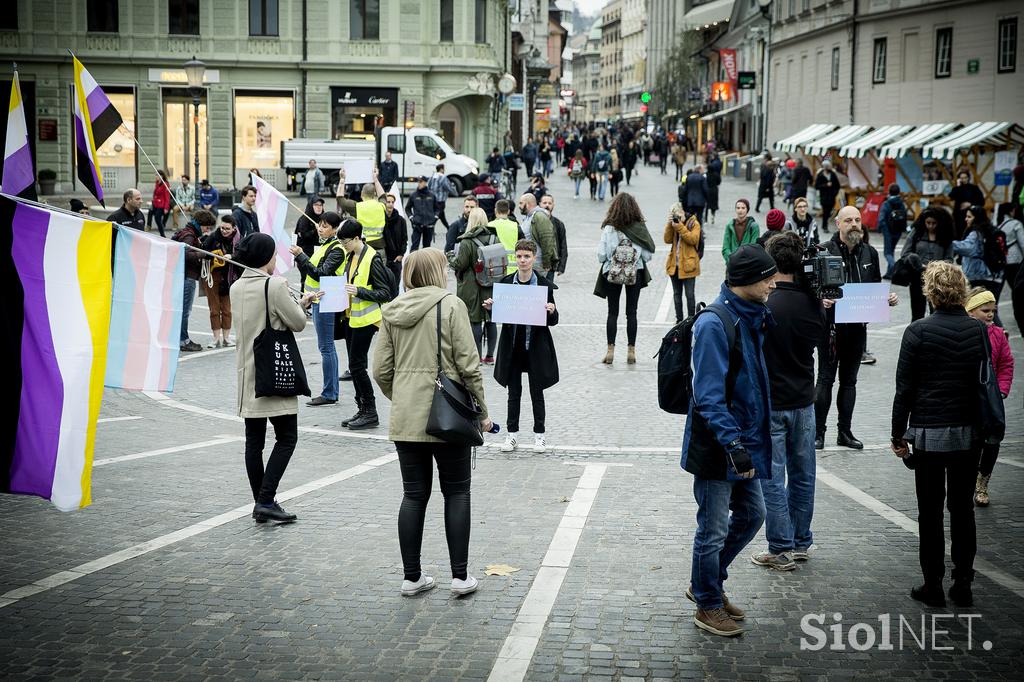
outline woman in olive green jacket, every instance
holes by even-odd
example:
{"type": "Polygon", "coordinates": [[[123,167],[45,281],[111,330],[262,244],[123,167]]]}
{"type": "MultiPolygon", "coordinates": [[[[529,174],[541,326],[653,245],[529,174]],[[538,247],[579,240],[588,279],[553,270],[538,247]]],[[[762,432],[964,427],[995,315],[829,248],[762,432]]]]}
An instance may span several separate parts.
{"type": "Polygon", "coordinates": [[[475,268],[479,252],[479,244],[498,243],[496,228],[488,226],[487,216],[483,209],[477,208],[471,210],[468,217],[466,230],[458,239],[455,252],[448,254],[449,264],[455,272],[457,280],[456,294],[466,305],[477,350],[484,364],[493,364],[497,337],[497,325],[488,319],[489,315],[483,307],[483,301],[491,297],[493,288],[482,286],[477,282],[475,268]],[[487,354],[483,355],[482,342],[485,331],[487,336],[487,354]]]}
{"type": "Polygon", "coordinates": [[[427,248],[412,252],[404,261],[403,280],[406,291],[383,309],[383,320],[374,355],[373,376],[383,394],[392,401],[389,439],[395,442],[403,478],[404,494],[399,513],[399,537],[404,569],[402,596],[411,596],[434,588],[435,580],[421,572],[420,555],[425,514],[431,490],[434,463],[436,459],[441,490],[445,503],[445,523],[452,573],[451,592],[457,597],[476,591],[479,582],[467,573],[470,521],[471,447],[447,443],[426,433],[426,425],[435,389],[438,345],[437,308],[441,314],[440,335],[441,365],[447,377],[464,385],[481,406],[481,429],[489,432],[491,425],[484,399],[482,374],[465,303],[447,290],[447,259],[439,249],[427,248]]]}
{"type": "Polygon", "coordinates": [[[723,240],[722,253],[724,259],[727,264],[730,257],[741,245],[756,243],[759,233],[759,228],[753,217],[749,216],[750,206],[749,200],[742,198],[735,203],[736,217],[728,222],[726,226],[723,240]]]}

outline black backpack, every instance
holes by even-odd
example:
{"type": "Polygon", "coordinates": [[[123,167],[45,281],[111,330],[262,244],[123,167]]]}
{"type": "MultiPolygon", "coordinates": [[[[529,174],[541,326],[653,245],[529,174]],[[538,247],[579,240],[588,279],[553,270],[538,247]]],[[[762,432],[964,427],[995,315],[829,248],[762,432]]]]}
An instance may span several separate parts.
{"type": "Polygon", "coordinates": [[[889,229],[897,228],[901,232],[906,231],[907,219],[907,212],[906,207],[902,199],[898,199],[898,205],[892,206],[888,219],[889,229]]]}
{"type": "Polygon", "coordinates": [[[998,229],[992,228],[987,235],[979,233],[979,237],[983,238],[983,259],[987,268],[991,273],[996,274],[1003,272],[1006,267],[1008,250],[1005,233],[998,229]]]}
{"type": "Polygon", "coordinates": [[[664,336],[657,354],[658,362],[658,395],[659,407],[666,412],[674,414],[687,414],[692,397],[692,383],[693,379],[691,359],[693,331],[693,327],[700,314],[710,311],[718,315],[724,325],[730,349],[730,362],[727,380],[727,396],[731,396],[733,386],[738,372],[739,364],[733,362],[737,344],[736,322],[723,306],[714,303],[706,306],[701,302],[696,313],[676,325],[664,336]]]}

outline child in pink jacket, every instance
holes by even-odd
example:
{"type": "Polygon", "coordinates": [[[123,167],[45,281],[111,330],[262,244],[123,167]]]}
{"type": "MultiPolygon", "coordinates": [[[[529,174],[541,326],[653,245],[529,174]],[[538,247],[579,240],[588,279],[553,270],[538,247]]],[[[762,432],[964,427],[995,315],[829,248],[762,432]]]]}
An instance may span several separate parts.
{"type": "MultiPolygon", "coordinates": [[[[993,324],[996,308],[996,300],[993,294],[983,287],[975,287],[969,293],[969,298],[966,308],[969,315],[985,323],[987,327],[992,353],[992,363],[1001,395],[1005,399],[1010,392],[1013,375],[1014,363],[1006,333],[1003,329],[993,324]]],[[[989,502],[988,484],[999,452],[999,444],[986,444],[983,448],[976,485],[974,501],[977,506],[988,506],[989,502]]]]}

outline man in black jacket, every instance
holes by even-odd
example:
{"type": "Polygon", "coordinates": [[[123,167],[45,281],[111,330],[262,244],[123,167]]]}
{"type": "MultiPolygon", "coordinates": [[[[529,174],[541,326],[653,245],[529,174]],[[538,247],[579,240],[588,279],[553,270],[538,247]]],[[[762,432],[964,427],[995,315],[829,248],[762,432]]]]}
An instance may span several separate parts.
{"type": "MultiPolygon", "coordinates": [[[[859,369],[866,346],[866,323],[834,323],[834,311],[830,312],[833,331],[822,335],[815,404],[816,426],[815,449],[823,449],[828,415],[832,400],[832,388],[838,372],[839,386],[837,399],[838,419],[837,445],[861,450],[864,444],[852,435],[852,418],[856,397],[856,386],[859,369]],[[829,342],[834,333],[834,344],[829,342]]],[[[843,257],[846,280],[849,283],[878,283],[882,282],[877,251],[864,241],[865,235],[859,210],[851,205],[841,208],[836,219],[837,232],[830,241],[822,243],[831,255],[843,257]]],[[[898,295],[890,292],[888,301],[890,306],[898,305],[898,295]]]]}
{"type": "Polygon", "coordinates": [[[797,561],[807,561],[812,541],[811,523],[813,514],[815,484],[814,413],[815,384],[814,353],[817,341],[824,334],[825,320],[823,305],[810,290],[795,280],[800,271],[804,244],[796,232],[786,231],[772,234],[767,243],[767,251],[777,265],[776,288],[769,296],[767,304],[777,324],[766,331],[763,350],[769,377],[771,401],[772,476],[760,481],[766,509],[766,533],[769,551],[754,554],[751,559],[755,564],[782,571],[795,569],[797,561]]]}
{"type": "Polygon", "coordinates": [[[420,176],[417,188],[410,196],[405,207],[412,224],[412,239],[410,251],[416,251],[421,245],[426,248],[432,245],[435,224],[437,220],[437,209],[435,199],[428,188],[428,180],[427,176],[420,176]]]}
{"type": "Polygon", "coordinates": [[[402,262],[408,243],[408,233],[406,221],[395,207],[397,198],[394,194],[387,194],[385,198],[386,221],[384,230],[385,252],[386,264],[395,276],[394,296],[398,296],[398,284],[401,280],[402,262]]]}
{"type": "Polygon", "coordinates": [[[145,230],[146,220],[145,216],[141,210],[143,200],[141,192],[137,189],[132,188],[124,192],[122,206],[107,217],[107,221],[143,231],[145,230]]]}
{"type": "Polygon", "coordinates": [[[242,238],[252,233],[260,231],[258,222],[258,218],[254,208],[255,204],[257,191],[255,187],[251,185],[246,185],[241,191],[241,203],[233,208],[232,215],[236,222],[237,229],[242,238]]]}
{"type": "Polygon", "coordinates": [[[806,197],[809,186],[812,180],[812,177],[809,169],[805,167],[802,159],[796,159],[795,166],[792,177],[791,194],[790,198],[793,202],[797,198],[806,197]]]}
{"type": "Polygon", "coordinates": [[[831,162],[826,159],[815,177],[814,186],[818,192],[822,213],[821,225],[824,232],[828,232],[828,227],[840,188],[838,176],[832,168],[831,162]]]}
{"type": "Polygon", "coordinates": [[[567,248],[566,229],[563,221],[553,215],[555,201],[553,196],[549,194],[544,194],[539,203],[540,207],[547,212],[551,220],[554,230],[558,253],[558,257],[553,268],[548,274],[549,280],[553,281],[556,273],[559,275],[564,275],[567,261],[567,248]]]}
{"type": "Polygon", "coordinates": [[[380,165],[379,180],[381,185],[386,192],[390,191],[392,185],[398,179],[399,173],[399,168],[396,162],[392,158],[392,151],[386,151],[385,159],[380,165]]]}
{"type": "Polygon", "coordinates": [[[766,152],[760,170],[760,175],[757,199],[755,211],[760,212],[761,201],[767,199],[770,208],[774,209],[774,185],[776,178],[776,168],[770,153],[766,152]]]}

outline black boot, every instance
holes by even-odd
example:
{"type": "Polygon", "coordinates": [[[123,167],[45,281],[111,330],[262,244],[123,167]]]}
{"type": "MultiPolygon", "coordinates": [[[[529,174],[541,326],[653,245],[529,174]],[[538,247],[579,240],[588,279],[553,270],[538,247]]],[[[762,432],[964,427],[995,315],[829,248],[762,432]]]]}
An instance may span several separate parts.
{"type": "Polygon", "coordinates": [[[855,437],[849,429],[839,429],[837,436],[837,445],[854,449],[860,450],[864,448],[863,443],[855,437]]]}
{"type": "Polygon", "coordinates": [[[824,440],[825,436],[823,432],[816,435],[815,440],[815,450],[824,450],[825,445],[824,440]]]}
{"type": "Polygon", "coordinates": [[[974,570],[969,571],[969,574],[954,570],[953,573],[954,582],[948,593],[950,598],[957,607],[965,608],[973,606],[973,597],[971,585],[973,580],[974,570]]]}
{"type": "Polygon", "coordinates": [[[936,608],[945,608],[946,602],[940,582],[938,585],[926,583],[919,587],[912,588],[911,593],[912,598],[923,603],[928,606],[936,608]]]}
{"type": "Polygon", "coordinates": [[[279,504],[275,502],[268,504],[257,503],[254,507],[253,514],[257,523],[262,523],[269,520],[281,523],[289,523],[293,522],[297,519],[296,515],[287,512],[281,508],[279,504]]]}
{"type": "Polygon", "coordinates": [[[356,398],[357,412],[352,416],[342,421],[342,427],[348,427],[350,423],[358,419],[362,416],[364,412],[364,408],[363,403],[360,398],[356,398]]]}
{"type": "Polygon", "coordinates": [[[378,417],[375,405],[375,399],[371,397],[364,401],[362,414],[347,424],[347,428],[351,430],[362,430],[377,427],[379,423],[378,417]]]}

